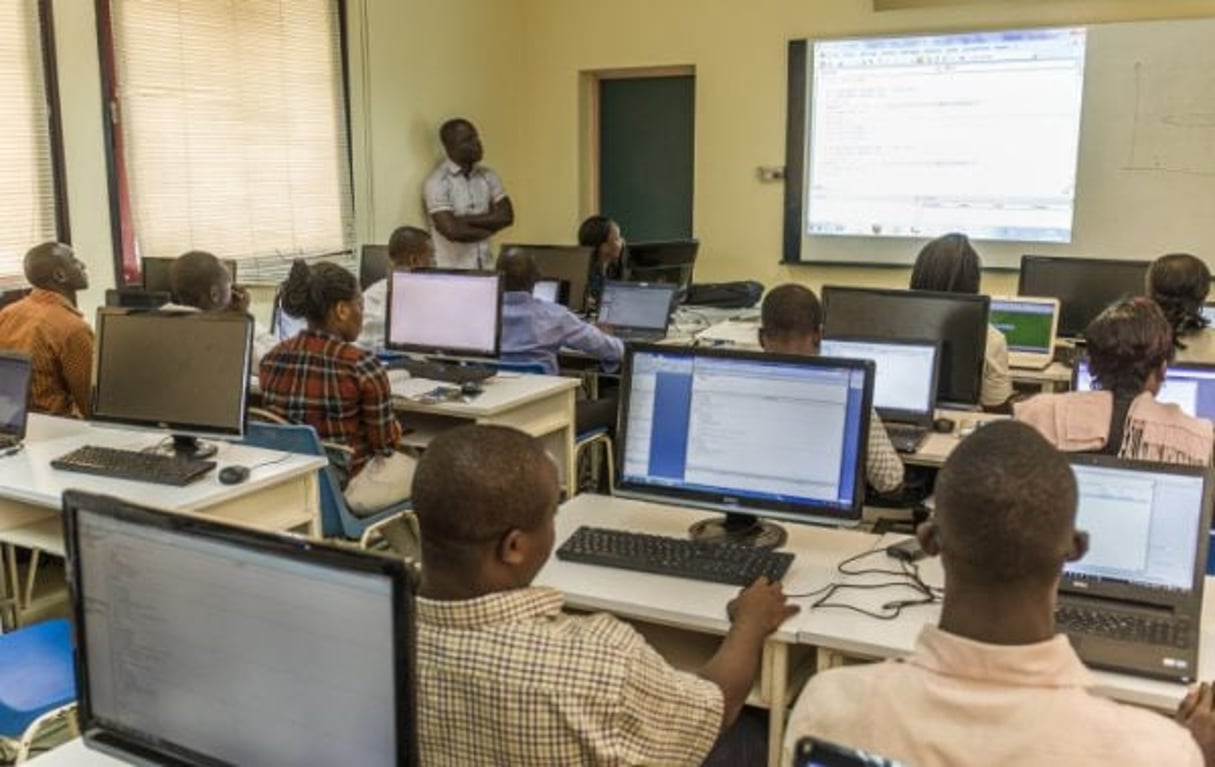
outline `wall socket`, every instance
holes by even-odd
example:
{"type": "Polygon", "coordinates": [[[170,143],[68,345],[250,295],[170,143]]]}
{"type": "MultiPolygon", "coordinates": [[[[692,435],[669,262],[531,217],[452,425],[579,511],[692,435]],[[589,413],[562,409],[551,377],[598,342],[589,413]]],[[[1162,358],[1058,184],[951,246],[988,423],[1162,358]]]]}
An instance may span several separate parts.
{"type": "Polygon", "coordinates": [[[785,178],[785,168],[782,166],[759,166],[757,169],[759,179],[763,182],[772,182],[783,181],[785,178]]]}

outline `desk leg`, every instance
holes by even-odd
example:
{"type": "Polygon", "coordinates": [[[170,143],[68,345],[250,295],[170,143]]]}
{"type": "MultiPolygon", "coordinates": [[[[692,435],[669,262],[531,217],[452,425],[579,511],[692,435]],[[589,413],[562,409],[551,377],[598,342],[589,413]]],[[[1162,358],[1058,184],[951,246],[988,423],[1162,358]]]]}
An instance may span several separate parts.
{"type": "Polygon", "coordinates": [[[846,665],[844,656],[834,651],[819,647],[816,651],[816,673],[846,665]]]}
{"type": "Polygon", "coordinates": [[[18,625],[19,611],[19,583],[17,571],[15,547],[9,544],[0,545],[0,631],[7,631],[15,629],[18,625]]]}
{"type": "Polygon", "coordinates": [[[766,682],[761,676],[761,690],[767,689],[769,711],[769,767],[780,767],[785,725],[788,678],[788,645],[774,640],[765,642],[763,668],[767,678],[766,682]]]}

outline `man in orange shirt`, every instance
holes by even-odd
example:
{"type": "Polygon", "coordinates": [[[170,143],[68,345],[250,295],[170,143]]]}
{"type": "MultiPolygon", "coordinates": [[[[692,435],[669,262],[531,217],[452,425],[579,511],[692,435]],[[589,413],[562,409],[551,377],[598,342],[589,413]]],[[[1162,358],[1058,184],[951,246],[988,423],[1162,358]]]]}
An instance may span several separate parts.
{"type": "Polygon", "coordinates": [[[32,361],[32,375],[30,389],[30,407],[32,411],[63,416],[88,416],[93,352],[93,332],[76,307],[76,292],[88,288],[88,279],[84,264],[75,257],[72,248],[62,243],[47,242],[28,250],[24,260],[24,273],[33,290],[28,296],[0,311],[0,349],[19,351],[29,355],[32,361]]]}

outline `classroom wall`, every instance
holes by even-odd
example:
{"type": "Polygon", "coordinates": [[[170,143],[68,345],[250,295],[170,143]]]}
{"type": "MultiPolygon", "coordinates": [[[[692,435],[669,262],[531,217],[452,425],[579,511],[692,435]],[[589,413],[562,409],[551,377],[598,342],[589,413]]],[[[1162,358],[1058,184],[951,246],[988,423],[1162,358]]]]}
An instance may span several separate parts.
{"type": "MultiPolygon", "coordinates": [[[[756,278],[769,285],[794,279],[816,287],[828,282],[904,287],[910,270],[899,268],[794,267],[779,265],[782,230],[783,183],[761,183],[756,168],[784,164],[786,96],[786,46],[789,39],[990,27],[1215,16],[1215,0],[998,0],[948,3],[916,10],[874,12],[872,0],[764,0],[753,4],[728,0],[527,0],[525,95],[521,110],[526,127],[518,154],[530,161],[504,179],[515,201],[518,222],[511,236],[533,241],[569,241],[580,218],[586,213],[580,121],[584,123],[580,71],[691,64],[697,76],[694,230],[702,242],[698,281],[756,278]]],[[[988,293],[1016,292],[1016,274],[988,273],[983,284],[988,293]]]]}

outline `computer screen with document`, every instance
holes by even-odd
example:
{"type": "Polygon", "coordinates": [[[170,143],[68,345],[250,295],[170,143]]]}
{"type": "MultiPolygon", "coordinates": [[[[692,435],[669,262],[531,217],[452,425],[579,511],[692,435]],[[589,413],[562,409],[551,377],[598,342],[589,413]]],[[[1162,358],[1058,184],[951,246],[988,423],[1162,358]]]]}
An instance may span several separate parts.
{"type": "MultiPolygon", "coordinates": [[[[1215,365],[1189,362],[1169,365],[1165,379],[1156,395],[1156,401],[1175,404],[1188,415],[1215,421],[1215,365]]],[[[1078,357],[1074,363],[1073,376],[1073,389],[1077,391],[1091,391],[1096,387],[1087,357],[1078,357]]]]}
{"type": "Polygon", "coordinates": [[[605,284],[599,308],[598,320],[600,324],[612,327],[630,327],[654,329],[663,329],[667,327],[672,309],[675,289],[671,285],[618,282],[610,281],[605,284]]]}
{"type": "Polygon", "coordinates": [[[911,421],[926,425],[933,419],[936,395],[939,344],[935,342],[893,341],[858,339],[823,339],[820,350],[822,356],[872,360],[875,364],[873,406],[884,419],[911,421]]]}

